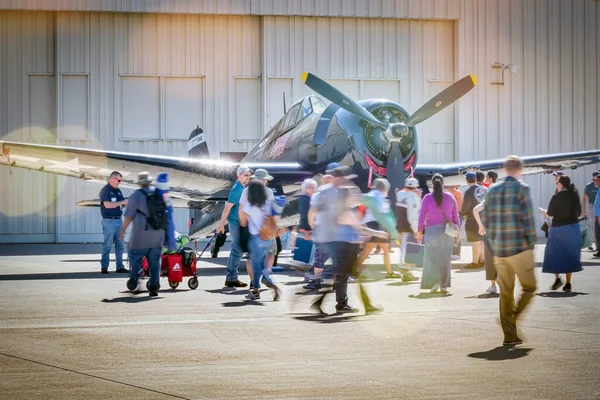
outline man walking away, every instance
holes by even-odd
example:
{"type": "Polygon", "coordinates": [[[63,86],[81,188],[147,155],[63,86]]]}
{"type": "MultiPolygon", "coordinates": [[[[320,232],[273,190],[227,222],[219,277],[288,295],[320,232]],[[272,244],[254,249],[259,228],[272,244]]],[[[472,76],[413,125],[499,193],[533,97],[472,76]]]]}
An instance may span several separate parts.
{"type": "Polygon", "coordinates": [[[518,335],[516,324],[519,317],[533,298],[536,288],[535,265],[533,252],[536,241],[536,234],[533,210],[529,186],[519,180],[522,174],[523,166],[522,160],[516,156],[509,156],[505,163],[505,172],[507,176],[504,180],[492,186],[487,193],[485,208],[481,211],[481,218],[490,242],[494,256],[494,262],[498,272],[498,281],[500,288],[500,301],[499,305],[501,325],[504,333],[503,346],[512,346],[524,343],[518,335]],[[514,290],[515,284],[515,275],[519,279],[523,292],[515,304],[514,290]]]}
{"type": "MultiPolygon", "coordinates": [[[[252,174],[251,170],[247,167],[242,166],[237,169],[237,180],[230,191],[228,199],[225,205],[217,232],[223,233],[225,222],[228,223],[231,240],[231,249],[227,265],[225,287],[247,287],[246,283],[242,282],[238,279],[239,263],[243,253],[240,242],[239,205],[241,195],[252,174]]],[[[248,271],[249,275],[252,272],[248,271]]]]}
{"type": "MultiPolygon", "coordinates": [[[[598,189],[596,185],[596,179],[600,176],[600,172],[596,171],[592,173],[592,181],[585,186],[584,193],[582,200],[582,207],[583,213],[582,217],[587,217],[585,223],[588,228],[590,234],[591,242],[594,243],[596,242],[595,237],[595,233],[594,208],[594,203],[597,195],[598,189]]],[[[593,251],[594,249],[593,244],[587,248],[593,251]]],[[[596,251],[600,251],[600,249],[596,247],[596,251]]]]}
{"type": "Polygon", "coordinates": [[[150,297],[157,296],[160,285],[161,252],[165,239],[165,235],[168,224],[168,215],[167,206],[163,198],[157,195],[156,189],[149,186],[154,179],[146,172],[140,172],[136,183],[140,185],[140,189],[136,190],[130,197],[125,212],[125,220],[119,237],[123,238],[129,225],[133,223],[128,245],[130,270],[130,276],[127,286],[132,291],[137,287],[138,275],[144,256],[147,260],[150,277],[148,288],[150,297]]]}
{"type": "Polygon", "coordinates": [[[481,235],[479,233],[478,225],[473,215],[473,208],[484,200],[487,189],[477,183],[477,176],[475,172],[469,170],[465,177],[469,187],[464,194],[464,198],[460,213],[465,219],[465,229],[467,240],[472,246],[472,262],[464,267],[467,269],[477,269],[482,267],[486,264],[483,260],[484,256],[484,248],[481,235]]]}
{"type": "Polygon", "coordinates": [[[101,214],[102,216],[102,224],[103,242],[101,258],[101,273],[107,274],[110,261],[110,252],[113,242],[115,247],[116,273],[126,273],[130,272],[123,266],[123,255],[124,247],[122,239],[119,236],[122,226],[122,207],[127,206],[127,201],[118,187],[122,179],[122,175],[117,171],[112,171],[109,177],[108,183],[99,192],[101,214]]]}

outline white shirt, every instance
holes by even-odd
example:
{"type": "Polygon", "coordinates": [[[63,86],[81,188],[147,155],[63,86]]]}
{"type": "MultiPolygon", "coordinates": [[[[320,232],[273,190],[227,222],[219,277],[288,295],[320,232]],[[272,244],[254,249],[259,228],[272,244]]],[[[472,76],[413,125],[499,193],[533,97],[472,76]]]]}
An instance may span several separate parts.
{"type": "Polygon", "coordinates": [[[265,203],[261,208],[251,205],[248,201],[248,190],[246,187],[242,193],[240,200],[240,205],[242,212],[245,212],[248,216],[248,225],[249,233],[257,236],[264,222],[265,215],[272,215],[272,204],[274,200],[274,196],[273,192],[270,188],[266,188],[267,199],[265,203]]]}

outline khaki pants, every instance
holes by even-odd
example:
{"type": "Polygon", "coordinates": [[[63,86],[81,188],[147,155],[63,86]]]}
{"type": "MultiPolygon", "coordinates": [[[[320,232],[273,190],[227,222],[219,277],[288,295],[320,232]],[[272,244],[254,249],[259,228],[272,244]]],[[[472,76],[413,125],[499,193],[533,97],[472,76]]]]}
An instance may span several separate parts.
{"type": "Polygon", "coordinates": [[[501,324],[504,334],[504,341],[513,341],[518,338],[516,325],[516,321],[520,313],[522,313],[532,299],[536,290],[535,264],[533,250],[527,250],[512,257],[494,257],[494,261],[498,274],[498,283],[500,287],[500,299],[499,303],[501,324]],[[514,290],[515,284],[515,275],[518,279],[524,291],[515,304],[514,290]]]}

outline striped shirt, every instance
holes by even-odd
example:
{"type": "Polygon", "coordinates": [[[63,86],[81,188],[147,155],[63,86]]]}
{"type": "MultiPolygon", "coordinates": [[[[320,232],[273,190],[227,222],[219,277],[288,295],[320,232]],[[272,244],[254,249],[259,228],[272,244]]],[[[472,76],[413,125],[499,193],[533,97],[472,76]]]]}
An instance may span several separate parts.
{"type": "Polygon", "coordinates": [[[483,224],[494,255],[498,257],[510,257],[534,248],[537,236],[535,226],[532,201],[530,195],[530,189],[528,185],[511,177],[507,177],[502,181],[491,186],[487,194],[485,207],[481,213],[481,219],[483,224]]]}

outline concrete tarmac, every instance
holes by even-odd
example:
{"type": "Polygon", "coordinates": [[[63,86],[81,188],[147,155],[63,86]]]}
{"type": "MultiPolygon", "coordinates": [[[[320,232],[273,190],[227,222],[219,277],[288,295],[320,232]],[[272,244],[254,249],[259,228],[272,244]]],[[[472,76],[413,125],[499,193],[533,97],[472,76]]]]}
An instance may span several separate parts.
{"type": "MultiPolygon", "coordinates": [[[[455,262],[450,295],[432,294],[419,290],[419,284],[385,279],[381,256],[371,256],[366,288],[375,303],[386,309],[380,314],[364,315],[355,283],[350,285],[350,303],[362,309],[359,315],[334,315],[334,295],[327,297],[325,309],[332,315],[322,316],[308,310],[313,295],[304,293],[302,273],[288,268],[275,276],[284,291],[281,302],[272,302],[272,292],[264,290],[260,301],[245,301],[246,290],[227,290],[223,288],[227,251],[221,251],[219,259],[211,259],[207,250],[198,266],[200,288],[189,290],[186,277],[177,290],[171,290],[163,277],[159,296],[151,299],[145,291],[136,295],[125,290],[126,276],[114,273],[114,261],[107,276],[99,273],[100,245],[4,245],[0,249],[0,399],[332,399],[600,399],[600,309],[599,304],[600,262],[583,250],[584,271],[573,275],[573,293],[549,290],[554,278],[537,268],[538,294],[528,312],[519,322],[525,344],[514,348],[502,348],[502,333],[498,321],[498,296],[484,294],[488,285],[483,270],[466,271],[459,268],[469,261],[470,247],[462,248],[466,259],[455,262]]],[[[543,245],[536,246],[536,261],[543,259],[543,245]]],[[[247,281],[243,264],[241,279],[247,281]]],[[[281,265],[289,260],[283,255],[281,265]]]]}

